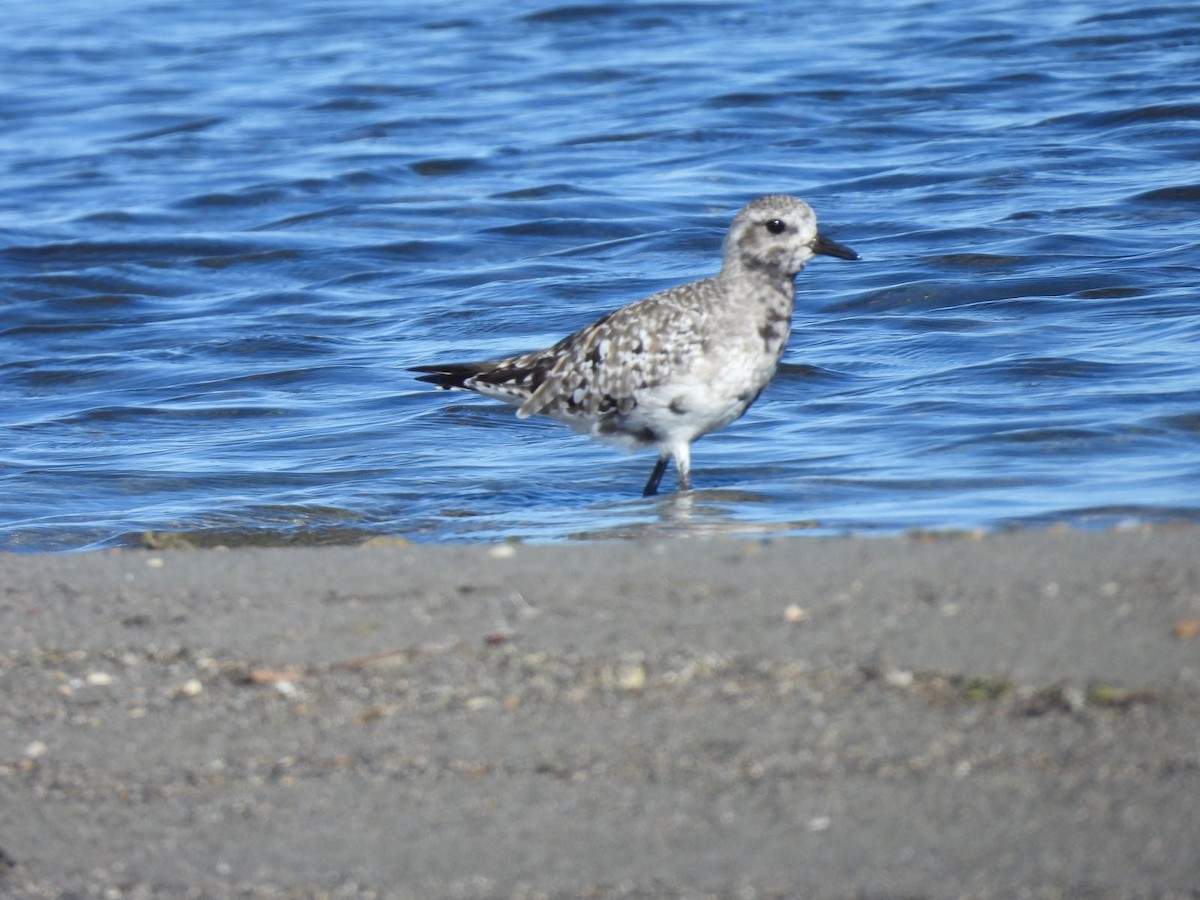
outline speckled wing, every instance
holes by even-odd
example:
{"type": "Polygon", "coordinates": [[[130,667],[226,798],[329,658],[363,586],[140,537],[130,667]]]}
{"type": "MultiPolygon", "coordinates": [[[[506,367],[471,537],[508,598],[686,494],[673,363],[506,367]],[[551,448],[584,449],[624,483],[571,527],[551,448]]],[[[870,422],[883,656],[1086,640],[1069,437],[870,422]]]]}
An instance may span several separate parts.
{"type": "Polygon", "coordinates": [[[518,368],[547,366],[545,377],[519,409],[517,415],[523,418],[539,413],[565,419],[582,418],[593,419],[606,413],[626,414],[636,406],[638,393],[662,383],[686,367],[689,359],[700,352],[704,307],[694,301],[704,293],[704,281],[665,291],[620,309],[563,339],[551,348],[511,360],[518,368]]]}

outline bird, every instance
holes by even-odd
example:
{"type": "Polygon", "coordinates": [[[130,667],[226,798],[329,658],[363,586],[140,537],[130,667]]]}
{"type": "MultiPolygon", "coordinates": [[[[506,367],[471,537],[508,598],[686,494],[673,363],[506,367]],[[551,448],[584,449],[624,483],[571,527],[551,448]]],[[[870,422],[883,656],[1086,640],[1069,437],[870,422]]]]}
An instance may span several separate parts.
{"type": "Polygon", "coordinates": [[[540,414],[566,423],[582,434],[630,449],[656,448],[659,456],[641,494],[655,495],[670,462],[674,461],[678,491],[690,491],[691,444],[701,436],[723,428],[743,415],[773,378],[789,337],[795,294],[794,278],[816,254],[856,261],[860,254],[820,233],[812,207],[791,195],[771,194],[755,198],[736,213],[724,239],[722,266],[716,275],[660,291],[608,313],[546,348],[498,359],[413,366],[418,380],[448,390],[466,390],[516,406],[518,419],[540,414]]]}

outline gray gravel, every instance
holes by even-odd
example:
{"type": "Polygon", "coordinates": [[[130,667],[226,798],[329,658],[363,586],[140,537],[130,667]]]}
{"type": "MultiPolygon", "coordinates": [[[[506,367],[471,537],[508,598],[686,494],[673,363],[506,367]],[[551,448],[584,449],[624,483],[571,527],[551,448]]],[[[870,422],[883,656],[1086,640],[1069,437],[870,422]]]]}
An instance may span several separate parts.
{"type": "Polygon", "coordinates": [[[1200,635],[1200,529],[1181,527],[1105,533],[1058,531],[958,538],[731,540],[531,546],[421,546],[0,556],[0,897],[981,897],[1200,897],[1200,635]]]}

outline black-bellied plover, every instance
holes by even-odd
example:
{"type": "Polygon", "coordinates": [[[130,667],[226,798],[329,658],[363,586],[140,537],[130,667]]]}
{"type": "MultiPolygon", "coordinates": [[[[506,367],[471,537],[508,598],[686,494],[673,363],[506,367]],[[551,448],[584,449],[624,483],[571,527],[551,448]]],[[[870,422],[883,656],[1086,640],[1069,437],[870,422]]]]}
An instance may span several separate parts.
{"type": "Polygon", "coordinates": [[[444,388],[470,391],[516,405],[519,419],[539,413],[565,422],[580,432],[633,449],[655,447],[660,454],[642,494],[655,494],[670,459],[675,461],[679,490],[690,490],[690,444],[699,437],[728,425],[745,412],[773,377],[789,336],[795,291],[794,278],[816,253],[852,261],[859,258],[854,251],[819,234],[813,210],[804,201],[787,195],[767,195],[754,200],[737,213],[725,238],[723,264],[718,275],[665,290],[609,313],[548,348],[497,360],[414,367],[419,380],[444,388]]]}

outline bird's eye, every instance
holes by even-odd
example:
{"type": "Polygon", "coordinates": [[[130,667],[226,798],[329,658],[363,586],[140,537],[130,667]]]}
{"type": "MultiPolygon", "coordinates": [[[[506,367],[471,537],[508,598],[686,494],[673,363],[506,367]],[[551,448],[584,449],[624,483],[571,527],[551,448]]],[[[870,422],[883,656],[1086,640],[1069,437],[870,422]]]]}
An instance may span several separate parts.
{"type": "Polygon", "coordinates": [[[770,233],[776,235],[782,234],[787,228],[786,223],[780,219],[773,219],[766,222],[765,226],[770,233]]]}

